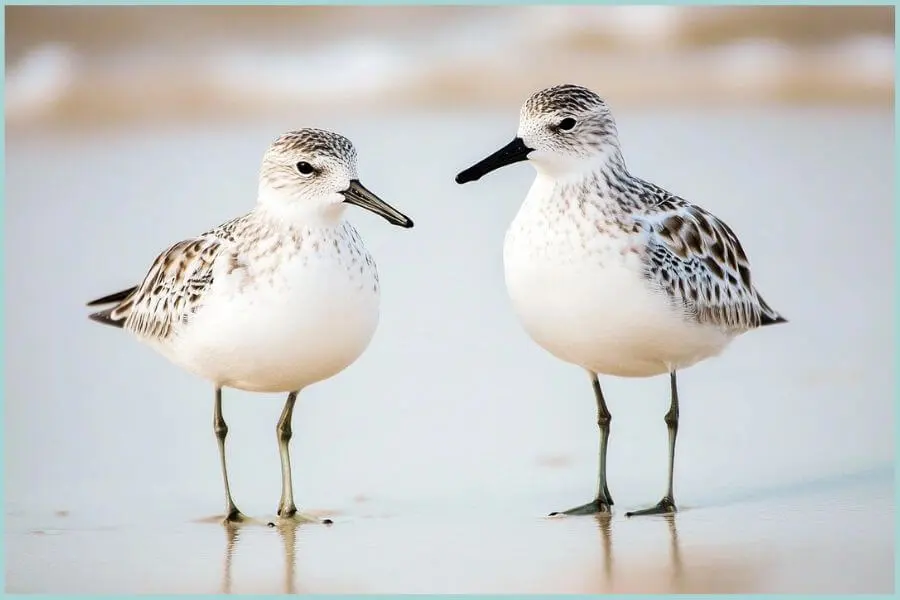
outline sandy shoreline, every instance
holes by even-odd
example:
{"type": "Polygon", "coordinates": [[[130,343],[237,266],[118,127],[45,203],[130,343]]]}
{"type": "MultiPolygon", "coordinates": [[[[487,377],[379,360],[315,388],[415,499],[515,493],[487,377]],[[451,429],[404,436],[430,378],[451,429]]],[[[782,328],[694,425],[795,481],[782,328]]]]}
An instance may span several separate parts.
{"type": "Polygon", "coordinates": [[[79,514],[43,518],[56,526],[25,532],[17,526],[26,516],[8,518],[12,526],[7,538],[8,552],[7,592],[16,593],[577,593],[889,593],[893,586],[891,533],[879,524],[892,515],[890,481],[883,474],[869,481],[836,483],[821,489],[810,487],[786,496],[768,496],[718,507],[687,507],[675,516],[628,520],[622,515],[552,519],[526,513],[538,507],[532,500],[511,516],[490,508],[480,512],[379,517],[358,508],[336,519],[334,526],[224,527],[217,523],[165,519],[157,523],[98,530],[78,527],[79,514]],[[41,575],[53,568],[54,578],[41,575]],[[24,557],[41,556],[39,563],[24,557]]]}

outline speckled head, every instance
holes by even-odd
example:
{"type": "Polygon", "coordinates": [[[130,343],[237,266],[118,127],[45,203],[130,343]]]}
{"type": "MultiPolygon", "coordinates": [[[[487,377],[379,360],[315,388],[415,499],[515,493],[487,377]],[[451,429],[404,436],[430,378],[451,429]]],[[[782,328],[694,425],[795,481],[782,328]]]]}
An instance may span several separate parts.
{"type": "Polygon", "coordinates": [[[346,137],[324,130],[307,128],[281,134],[270,146],[263,157],[259,185],[259,204],[284,218],[293,220],[316,219],[335,222],[339,220],[347,204],[354,204],[378,214],[393,224],[412,228],[413,221],[367,190],[360,182],[357,171],[357,153],[352,143],[346,137]]]}
{"type": "Polygon", "coordinates": [[[581,86],[566,84],[548,88],[535,93],[522,105],[517,137],[505,147],[457,176],[458,184],[476,180],[491,171],[506,165],[525,160],[531,161],[537,169],[555,175],[559,175],[574,171],[581,171],[611,155],[617,155],[619,146],[615,122],[605,102],[594,92],[581,86]]]}
{"type": "Polygon", "coordinates": [[[596,93],[584,87],[571,84],[563,84],[541,90],[529,97],[523,105],[521,113],[523,117],[534,118],[546,115],[569,116],[576,116],[606,109],[606,104],[596,93]]]}

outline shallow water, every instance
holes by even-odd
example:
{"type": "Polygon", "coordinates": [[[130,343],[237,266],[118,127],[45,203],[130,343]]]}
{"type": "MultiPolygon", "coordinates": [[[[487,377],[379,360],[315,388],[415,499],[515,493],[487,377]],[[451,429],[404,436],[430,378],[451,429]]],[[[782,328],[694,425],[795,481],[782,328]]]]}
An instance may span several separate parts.
{"type": "MultiPolygon", "coordinates": [[[[514,133],[516,114],[392,114],[381,120],[321,118],[314,123],[349,135],[359,149],[362,181],[417,221],[407,232],[358,211],[351,215],[379,264],[384,293],[381,326],[366,355],[342,374],[305,391],[295,413],[293,452],[296,499],[303,509],[332,515],[335,525],[280,529],[249,525],[233,533],[208,519],[221,509],[221,486],[211,422],[212,389],[119,332],[87,321],[84,301],[135,283],[161,248],[250,208],[259,158],[272,136],[306,122],[87,130],[17,130],[7,135],[6,283],[6,582],[12,592],[601,592],[605,591],[766,592],[889,592],[894,588],[893,343],[893,120],[890,111],[829,110],[622,112],[618,123],[629,168],[722,216],[741,235],[762,292],[792,322],[745,335],[723,355],[680,374],[681,413],[675,491],[682,510],[675,518],[624,519],[624,512],[659,500],[665,476],[667,380],[602,379],[613,419],[608,472],[616,511],[611,521],[584,518],[546,519],[544,514],[589,500],[597,468],[594,404],[586,376],[531,344],[514,320],[503,287],[501,249],[504,230],[533,177],[527,165],[516,165],[463,188],[452,181],[456,172],[508,141],[514,133]]],[[[266,519],[277,505],[280,482],[274,428],[283,397],[227,391],[229,470],[237,503],[247,513],[266,519]]]]}

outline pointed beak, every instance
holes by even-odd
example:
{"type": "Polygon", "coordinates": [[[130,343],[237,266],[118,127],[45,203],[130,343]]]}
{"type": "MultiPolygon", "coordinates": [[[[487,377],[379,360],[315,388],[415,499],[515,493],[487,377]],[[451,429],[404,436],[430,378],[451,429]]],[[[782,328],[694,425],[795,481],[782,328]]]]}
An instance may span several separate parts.
{"type": "Polygon", "coordinates": [[[526,146],[524,142],[521,138],[517,137],[507,145],[471,167],[459,173],[456,177],[455,181],[459,184],[476,181],[488,173],[505,166],[526,160],[533,149],[526,146]]]}
{"type": "Polygon", "coordinates": [[[382,217],[392,224],[407,228],[411,228],[414,224],[412,220],[396,209],[381,199],[361,184],[359,180],[350,180],[350,186],[342,192],[346,202],[370,211],[382,217]]]}

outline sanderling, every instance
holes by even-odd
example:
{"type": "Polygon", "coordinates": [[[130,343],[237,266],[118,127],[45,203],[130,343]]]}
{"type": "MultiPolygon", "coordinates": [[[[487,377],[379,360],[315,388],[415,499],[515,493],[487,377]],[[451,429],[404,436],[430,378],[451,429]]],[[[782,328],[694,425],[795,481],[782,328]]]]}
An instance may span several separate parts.
{"type": "Polygon", "coordinates": [[[673,474],[679,407],[675,372],[721,352],[735,336],[758,327],[786,321],[766,303],[752,284],[749,261],[732,229],[712,214],[655,185],[631,175],[626,168],[613,118],[604,100],[581,86],[561,85],[536,92],[522,106],[517,137],[511,143],[455,177],[458,184],[473,181],[498,168],[524,160],[531,161],[538,175],[506,234],[504,248],[505,282],[516,314],[530,336],[554,356],[585,369],[590,375],[597,405],[600,435],[598,491],[593,502],[562,512],[567,515],[609,511],[613,503],[606,480],[606,455],[611,418],[596,375],[643,377],[669,373],[672,399],[665,420],[668,431],[668,489],[658,505],[626,515],[674,513],[673,474]]]}
{"type": "Polygon", "coordinates": [[[373,211],[395,225],[412,228],[414,222],[365,188],[358,179],[356,151],[350,141],[339,135],[318,129],[304,129],[280,135],[265,153],[260,171],[257,204],[253,210],[197,237],[178,242],[157,257],[141,284],[90,302],[88,306],[115,304],[90,316],[93,320],[128,330],[176,364],[215,384],[214,423],[225,490],[226,523],[245,520],[231,497],[225,459],[225,441],[228,429],[222,414],[222,387],[259,392],[289,392],[276,428],[282,471],[282,493],[277,512],[282,519],[317,520],[297,512],[293,497],[289,448],[293,407],[300,389],[339,373],[361,355],[373,337],[379,317],[379,282],[376,266],[354,227],[342,217],[348,203],[373,211]]]}

